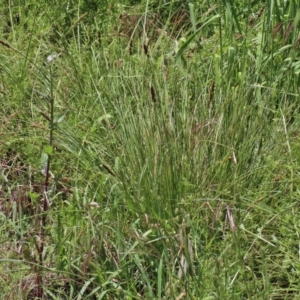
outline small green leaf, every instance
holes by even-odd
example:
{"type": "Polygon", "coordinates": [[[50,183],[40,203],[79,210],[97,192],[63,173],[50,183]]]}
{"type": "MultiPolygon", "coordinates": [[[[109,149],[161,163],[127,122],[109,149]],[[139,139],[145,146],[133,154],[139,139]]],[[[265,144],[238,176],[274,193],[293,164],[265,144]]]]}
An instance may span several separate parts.
{"type": "Polygon", "coordinates": [[[52,155],[54,152],[54,150],[52,146],[51,145],[48,145],[44,146],[44,151],[43,152],[48,155],[52,155]]]}
{"type": "Polygon", "coordinates": [[[37,200],[40,196],[38,193],[34,192],[28,192],[27,194],[30,198],[33,202],[34,201],[37,200]]]}
{"type": "Polygon", "coordinates": [[[53,123],[56,124],[61,123],[64,119],[66,115],[67,112],[63,113],[65,114],[59,116],[55,118],[54,119],[53,123]]]}

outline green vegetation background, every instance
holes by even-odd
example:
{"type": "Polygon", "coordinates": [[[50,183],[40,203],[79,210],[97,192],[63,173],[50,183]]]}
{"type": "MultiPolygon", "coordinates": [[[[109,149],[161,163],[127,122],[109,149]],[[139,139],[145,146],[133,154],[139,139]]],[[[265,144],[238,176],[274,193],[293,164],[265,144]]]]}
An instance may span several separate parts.
{"type": "Polygon", "coordinates": [[[0,6],[0,220],[0,299],[211,299],[299,299],[300,295],[299,140],[299,30],[300,10],[299,1],[236,1],[232,0],[206,1],[145,0],[135,1],[96,0],[68,1],[19,1],[5,0],[0,6]]]}

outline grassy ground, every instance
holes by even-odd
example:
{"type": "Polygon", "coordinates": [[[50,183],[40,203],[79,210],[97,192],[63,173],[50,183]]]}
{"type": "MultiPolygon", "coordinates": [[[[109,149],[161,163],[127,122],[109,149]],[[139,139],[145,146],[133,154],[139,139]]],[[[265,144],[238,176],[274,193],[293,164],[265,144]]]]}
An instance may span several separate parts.
{"type": "Polygon", "coordinates": [[[0,98],[1,102],[0,115],[0,219],[0,281],[1,299],[228,299],[300,299],[299,188],[299,59],[299,1],[258,3],[245,1],[135,1],[50,1],[8,1],[0,7],[0,98]]]}

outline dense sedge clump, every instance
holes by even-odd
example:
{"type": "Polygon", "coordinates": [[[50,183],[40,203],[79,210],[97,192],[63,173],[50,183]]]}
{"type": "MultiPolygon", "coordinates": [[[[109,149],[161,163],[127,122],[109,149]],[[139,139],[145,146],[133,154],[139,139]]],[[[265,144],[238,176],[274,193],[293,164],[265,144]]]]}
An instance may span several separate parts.
{"type": "Polygon", "coordinates": [[[299,215],[298,194],[299,120],[298,103],[299,93],[298,28],[297,1],[271,2],[264,5],[254,1],[100,1],[30,1],[20,4],[12,0],[0,9],[0,53],[1,57],[0,78],[0,208],[1,230],[0,291],[3,299],[261,299],[299,299],[299,215]]]}

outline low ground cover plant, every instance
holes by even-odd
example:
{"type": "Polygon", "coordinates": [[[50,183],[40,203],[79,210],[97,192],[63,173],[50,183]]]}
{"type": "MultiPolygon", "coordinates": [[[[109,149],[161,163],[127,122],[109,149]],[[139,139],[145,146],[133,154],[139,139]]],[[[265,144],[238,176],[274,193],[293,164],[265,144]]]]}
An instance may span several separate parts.
{"type": "Polygon", "coordinates": [[[0,283],[1,299],[295,299],[299,296],[299,153],[299,35],[299,1],[284,2],[214,1],[53,1],[8,1],[0,7],[0,97],[1,101],[0,152],[0,283]]]}

